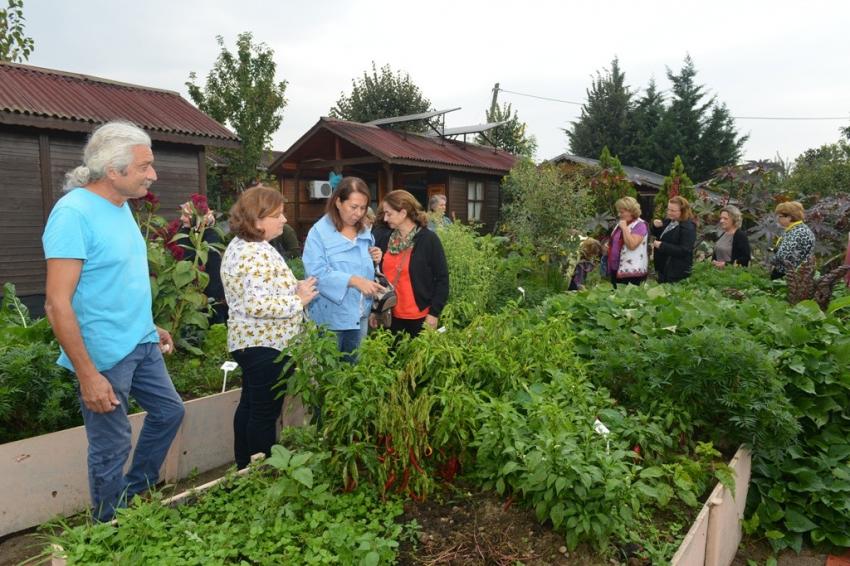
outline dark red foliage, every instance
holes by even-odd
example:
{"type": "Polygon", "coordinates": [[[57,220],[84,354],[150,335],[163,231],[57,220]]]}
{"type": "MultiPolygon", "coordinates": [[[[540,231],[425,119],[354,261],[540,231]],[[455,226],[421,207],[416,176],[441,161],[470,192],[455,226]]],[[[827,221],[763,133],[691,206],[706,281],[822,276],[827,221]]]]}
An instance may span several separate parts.
{"type": "Polygon", "coordinates": [[[209,210],[208,202],[206,196],[197,193],[191,194],[191,201],[197,212],[201,215],[205,215],[209,210]]]}

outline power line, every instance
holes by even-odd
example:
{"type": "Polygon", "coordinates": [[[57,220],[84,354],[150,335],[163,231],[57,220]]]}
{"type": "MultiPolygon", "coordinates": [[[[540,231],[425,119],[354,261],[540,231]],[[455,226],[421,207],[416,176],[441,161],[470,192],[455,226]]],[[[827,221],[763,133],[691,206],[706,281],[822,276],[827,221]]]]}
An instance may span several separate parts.
{"type": "Polygon", "coordinates": [[[530,94],[512,91],[510,90],[499,88],[498,90],[501,92],[534,98],[543,100],[575,105],[582,106],[584,105],[584,103],[554,98],[546,97],[530,94]]]}
{"type": "Polygon", "coordinates": [[[835,120],[850,120],[850,115],[846,116],[840,117],[784,117],[774,116],[770,117],[758,116],[733,116],[734,119],[743,120],[774,120],[797,121],[812,121],[835,120]]]}
{"type": "MultiPolygon", "coordinates": [[[[776,116],[732,116],[733,119],[740,120],[764,120],[787,121],[813,121],[850,120],[850,115],[839,117],[798,117],[776,116]]],[[[543,100],[581,106],[584,106],[584,103],[524,93],[499,88],[498,91],[521,96],[543,100]]]]}

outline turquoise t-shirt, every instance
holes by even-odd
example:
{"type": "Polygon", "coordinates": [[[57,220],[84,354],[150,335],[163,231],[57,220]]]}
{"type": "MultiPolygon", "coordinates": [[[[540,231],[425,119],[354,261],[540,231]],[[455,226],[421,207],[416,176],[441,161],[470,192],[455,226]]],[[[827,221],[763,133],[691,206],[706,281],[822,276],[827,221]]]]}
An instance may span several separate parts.
{"type": "MultiPolygon", "coordinates": [[[[76,188],[60,199],[51,212],[42,239],[46,259],[79,259],[83,261],[80,279],[72,299],[72,304],[86,348],[98,371],[109,370],[142,343],[159,342],[152,316],[150,283],[145,242],[127,203],[119,207],[102,197],[84,188],[76,188]]],[[[63,349],[57,363],[73,371],[70,361],[63,349]]]]}

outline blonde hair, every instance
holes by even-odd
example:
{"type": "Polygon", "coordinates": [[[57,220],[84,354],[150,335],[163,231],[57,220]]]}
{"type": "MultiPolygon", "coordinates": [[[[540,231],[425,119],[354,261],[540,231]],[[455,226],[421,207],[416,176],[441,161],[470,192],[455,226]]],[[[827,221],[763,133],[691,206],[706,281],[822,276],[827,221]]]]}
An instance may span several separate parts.
{"type": "Polygon", "coordinates": [[[778,214],[790,217],[794,221],[800,221],[804,220],[805,212],[803,205],[797,201],[782,202],[776,206],[775,211],[778,214]]]}
{"type": "Polygon", "coordinates": [[[681,213],[679,221],[686,221],[691,219],[694,217],[689,201],[683,196],[678,195],[673,197],[668,200],[668,204],[672,203],[678,206],[681,213]]]}
{"type": "Polygon", "coordinates": [[[727,205],[720,210],[720,213],[726,212],[729,216],[735,228],[740,228],[742,224],[742,214],[740,210],[735,206],[731,205],[727,205]]]}
{"type": "Polygon", "coordinates": [[[634,197],[626,196],[617,200],[614,206],[617,211],[622,211],[629,212],[633,217],[635,219],[639,218],[641,214],[641,209],[638,202],[634,197]]]}

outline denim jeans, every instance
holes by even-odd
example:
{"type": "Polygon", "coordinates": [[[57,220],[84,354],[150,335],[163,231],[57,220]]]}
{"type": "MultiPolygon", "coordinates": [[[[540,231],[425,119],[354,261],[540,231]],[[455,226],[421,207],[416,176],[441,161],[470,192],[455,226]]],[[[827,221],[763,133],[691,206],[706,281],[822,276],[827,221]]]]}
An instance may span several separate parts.
{"type": "Polygon", "coordinates": [[[234,359],[242,369],[242,389],[239,403],[234,416],[234,449],[236,465],[240,470],[249,464],[251,456],[259,452],[269,455],[271,447],[277,440],[276,422],[280,414],[284,400],[283,393],[284,389],[276,387],[288,358],[275,361],[280,354],[278,350],[266,347],[251,347],[231,352],[234,359]]]}
{"type": "Polygon", "coordinates": [[[114,392],[121,404],[108,414],[91,412],[80,399],[88,442],[88,476],[94,516],[99,521],[111,521],[117,508],[124,507],[130,498],[156,484],[159,478],[159,469],[183,419],[184,406],[171,381],[157,343],[140,344],[114,367],[100,372],[111,384],[114,392]],[[131,449],[131,428],[127,413],[130,395],[147,413],[136,446],[131,466],[126,476],[123,471],[131,449]]]}
{"type": "Polygon", "coordinates": [[[355,329],[345,330],[335,330],[334,332],[337,336],[337,342],[339,351],[349,355],[344,358],[351,363],[356,363],[357,357],[353,353],[360,345],[361,341],[366,337],[368,330],[368,316],[360,318],[360,327],[355,329]]]}

